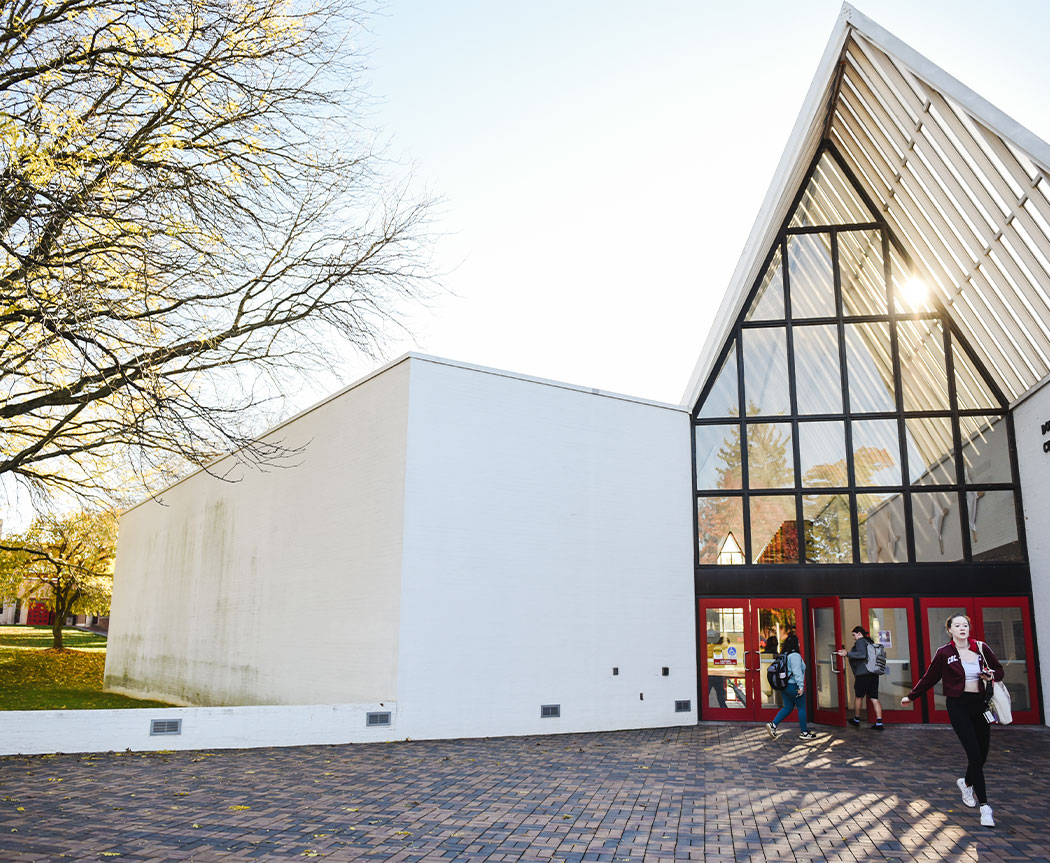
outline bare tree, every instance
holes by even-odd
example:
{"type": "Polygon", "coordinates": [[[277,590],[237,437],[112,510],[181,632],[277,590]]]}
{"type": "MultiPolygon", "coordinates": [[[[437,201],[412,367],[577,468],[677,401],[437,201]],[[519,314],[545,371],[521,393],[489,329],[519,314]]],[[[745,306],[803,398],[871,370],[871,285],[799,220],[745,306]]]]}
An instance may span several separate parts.
{"type": "Polygon", "coordinates": [[[422,299],[430,287],[425,239],[427,205],[384,183],[384,163],[364,126],[356,39],[363,23],[355,0],[323,0],[318,7],[292,0],[0,0],[0,475],[13,476],[32,491],[62,491],[90,497],[114,491],[113,465],[132,465],[143,477],[168,468],[202,464],[236,448],[247,458],[267,458],[277,452],[252,439],[252,410],[273,393],[264,383],[317,361],[316,349],[335,335],[371,356],[406,299],[422,299]]]}

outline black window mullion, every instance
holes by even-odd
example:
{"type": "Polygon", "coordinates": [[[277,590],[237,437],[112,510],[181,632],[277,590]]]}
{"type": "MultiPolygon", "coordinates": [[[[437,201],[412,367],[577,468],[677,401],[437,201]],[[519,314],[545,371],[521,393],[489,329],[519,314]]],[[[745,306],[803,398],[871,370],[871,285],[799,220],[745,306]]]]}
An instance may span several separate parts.
{"type": "Polygon", "coordinates": [[[798,563],[805,563],[804,529],[801,490],[800,451],[798,429],[798,416],[793,339],[790,278],[790,262],[788,258],[788,245],[786,236],[781,237],[782,251],[785,303],[785,319],[788,373],[790,422],[792,431],[792,441],[796,523],[796,542],[798,550],[798,563]]]}
{"type": "Polygon", "coordinates": [[[916,561],[915,539],[912,521],[912,501],[910,491],[910,472],[908,463],[907,436],[903,408],[903,385],[900,364],[899,342],[896,325],[897,317],[894,296],[894,286],[889,245],[888,231],[884,231],[882,237],[884,269],[890,325],[891,355],[893,373],[901,464],[902,484],[902,498],[904,514],[904,525],[907,562],[916,561]]]}
{"type": "Polygon", "coordinates": [[[832,263],[837,316],[837,327],[845,448],[848,495],[848,508],[851,531],[851,550],[853,563],[860,563],[859,518],[856,489],[856,480],[853,457],[852,433],[845,337],[844,308],[841,279],[839,251],[838,232],[832,232],[832,263]]]}
{"type": "Polygon", "coordinates": [[[958,516],[962,543],[963,560],[968,562],[972,560],[972,548],[965,491],[966,481],[958,408],[957,390],[955,377],[950,322],[945,314],[941,322],[943,346],[951,412],[953,446],[955,451],[958,516]]]}
{"type": "Polygon", "coordinates": [[[751,546],[751,531],[749,485],[748,460],[746,429],[744,418],[746,411],[744,376],[744,360],[742,338],[742,332],[739,325],[735,328],[735,340],[736,364],[738,375],[738,423],[740,444],[742,501],[742,513],[744,534],[743,538],[743,549],[745,556],[745,566],[750,565],[752,561],[751,546]]]}

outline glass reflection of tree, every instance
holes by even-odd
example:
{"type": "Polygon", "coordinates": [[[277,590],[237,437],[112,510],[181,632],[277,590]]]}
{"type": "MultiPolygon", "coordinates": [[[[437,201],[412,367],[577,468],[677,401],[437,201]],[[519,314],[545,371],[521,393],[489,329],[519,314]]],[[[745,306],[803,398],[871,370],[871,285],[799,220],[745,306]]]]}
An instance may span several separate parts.
{"type": "Polygon", "coordinates": [[[806,520],[805,540],[807,561],[826,563],[847,563],[852,562],[851,536],[848,497],[844,495],[814,495],[821,507],[806,520]]]}
{"type": "MultiPolygon", "coordinates": [[[[762,563],[797,562],[797,546],[795,527],[793,497],[751,496],[750,501],[750,517],[754,558],[762,563]],[[785,503],[789,516],[785,518],[785,503]]],[[[793,461],[789,456],[791,440],[779,424],[760,423],[748,425],[748,482],[750,490],[790,487],[794,485],[793,461]]],[[[758,407],[753,403],[748,403],[747,416],[757,415],[758,407]]]]}
{"type": "MultiPolygon", "coordinates": [[[[724,560],[720,553],[728,535],[736,530],[742,543],[741,523],[742,501],[737,497],[702,497],[698,504],[699,544],[700,561],[716,561],[723,564],[724,560]]],[[[742,486],[742,468],[740,450],[741,441],[739,427],[735,425],[718,450],[717,488],[739,490],[742,486]]]]}
{"type": "MultiPolygon", "coordinates": [[[[835,563],[852,561],[850,517],[848,496],[841,494],[812,496],[820,505],[818,511],[806,519],[806,560],[835,563]]],[[[887,449],[873,446],[866,446],[856,449],[854,460],[855,482],[857,487],[872,486],[879,472],[894,466],[897,462],[887,449]]],[[[842,460],[812,466],[803,477],[803,486],[807,488],[828,487],[844,487],[847,483],[847,464],[842,460]]],[[[885,498],[882,493],[868,494],[859,491],[857,497],[859,512],[865,513],[885,498]]]]}

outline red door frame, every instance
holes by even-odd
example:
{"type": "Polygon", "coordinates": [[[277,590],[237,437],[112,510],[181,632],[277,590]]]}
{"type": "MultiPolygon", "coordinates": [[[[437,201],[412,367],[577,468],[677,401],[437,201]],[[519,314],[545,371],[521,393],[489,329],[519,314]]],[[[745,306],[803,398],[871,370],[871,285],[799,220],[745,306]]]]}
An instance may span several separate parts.
{"type": "MultiPolygon", "coordinates": [[[[947,642],[948,636],[941,619],[930,621],[928,610],[935,607],[960,607],[974,625],[971,634],[977,638],[981,638],[976,626],[973,598],[949,596],[945,597],[920,597],[920,609],[924,630],[931,628],[923,642],[923,665],[915,670],[913,685],[919,680],[932,661],[932,656],[940,646],[947,642]]],[[[946,724],[950,722],[947,711],[935,707],[934,689],[940,691],[940,683],[922,696],[926,701],[929,722],[946,724]]]]}
{"type": "Polygon", "coordinates": [[[741,598],[700,598],[699,603],[700,641],[698,663],[700,670],[699,704],[701,717],[707,719],[731,719],[746,720],[753,719],[753,700],[745,688],[745,706],[741,708],[723,708],[710,706],[708,664],[709,647],[706,636],[707,628],[707,613],[709,609],[740,609],[742,616],[742,627],[744,638],[743,652],[739,659],[742,675],[746,681],[748,665],[748,651],[750,616],[749,600],[741,598]]]}
{"type": "Polygon", "coordinates": [[[975,637],[986,641],[983,616],[979,613],[985,608],[1016,608],[1020,610],[1025,641],[1026,653],[1025,657],[1030,708],[1026,710],[1012,710],[1014,724],[1039,724],[1038,691],[1036,687],[1035,664],[1033,660],[1034,645],[1029,602],[1028,597],[978,597],[973,599],[974,614],[970,617],[977,632],[975,637]]]}
{"type": "MultiPolygon", "coordinates": [[[[923,668],[919,663],[918,631],[914,617],[914,598],[878,598],[862,597],[860,600],[861,618],[866,629],[870,620],[870,609],[874,607],[885,608],[903,608],[907,613],[909,640],[910,644],[909,659],[913,685],[921,676],[923,668]]],[[[886,701],[880,697],[880,702],[883,706],[883,717],[885,723],[922,723],[921,706],[916,702],[912,702],[906,710],[901,708],[899,702],[887,708],[886,701]]],[[[874,712],[869,702],[868,707],[869,718],[874,720],[874,712]]],[[[877,640],[877,633],[868,633],[873,640],[877,640]]]]}
{"type": "Polygon", "coordinates": [[[698,600],[701,637],[698,661],[700,672],[699,700],[701,717],[705,719],[724,719],[746,721],[770,720],[777,713],[777,708],[765,708],[761,706],[762,642],[755,611],[760,608],[794,608],[797,624],[803,621],[802,602],[800,598],[764,598],[702,598],[698,600]],[[705,637],[708,609],[736,608],[741,609],[744,641],[740,665],[745,684],[744,692],[746,704],[744,708],[722,708],[709,706],[708,674],[708,645],[705,637]]]}
{"type": "Polygon", "coordinates": [[[808,603],[809,608],[808,629],[807,634],[809,642],[813,645],[812,672],[809,676],[812,682],[812,690],[814,694],[812,718],[815,723],[822,724],[844,726],[846,722],[847,699],[845,659],[834,654],[829,657],[831,662],[832,682],[838,689],[838,709],[821,709],[816,702],[817,682],[817,669],[821,656],[816,641],[815,610],[830,607],[833,611],[834,642],[838,642],[842,633],[841,614],[841,601],[839,596],[811,598],[808,603]]]}
{"type": "MultiPolygon", "coordinates": [[[[1027,597],[938,597],[920,599],[920,611],[925,626],[928,621],[928,608],[942,606],[956,606],[964,608],[971,621],[971,633],[974,638],[985,641],[983,616],[978,612],[984,608],[1016,608],[1020,610],[1027,654],[1026,660],[1030,709],[1021,711],[1013,710],[1013,721],[1017,724],[1039,724],[1039,713],[1034,662],[1032,658],[1034,643],[1029,601],[1027,597]]],[[[947,711],[934,709],[933,689],[926,694],[930,722],[949,723],[947,711]]],[[[935,625],[942,627],[938,633],[939,639],[933,639],[933,650],[949,640],[942,621],[936,621],[935,625]]],[[[925,663],[915,676],[916,683],[922,672],[928,666],[932,656],[932,652],[924,657],[925,663]]]]}

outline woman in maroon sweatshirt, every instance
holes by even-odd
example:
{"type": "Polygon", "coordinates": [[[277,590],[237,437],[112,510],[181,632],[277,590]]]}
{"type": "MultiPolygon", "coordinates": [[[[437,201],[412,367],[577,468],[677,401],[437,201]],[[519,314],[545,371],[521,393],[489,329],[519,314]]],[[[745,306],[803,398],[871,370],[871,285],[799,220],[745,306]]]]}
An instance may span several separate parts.
{"type": "Polygon", "coordinates": [[[985,690],[987,682],[1003,679],[1004,673],[1002,666],[990,648],[970,637],[970,620],[966,615],[957,614],[947,618],[946,629],[952,639],[937,650],[929,667],[921,679],[901,701],[903,707],[941,681],[950,721],[966,753],[968,761],[966,775],[957,780],[964,804],[970,807],[980,804],[981,825],[994,828],[992,809],[987,802],[983,767],[989,751],[990,729],[984,715],[989,694],[985,690]]]}

